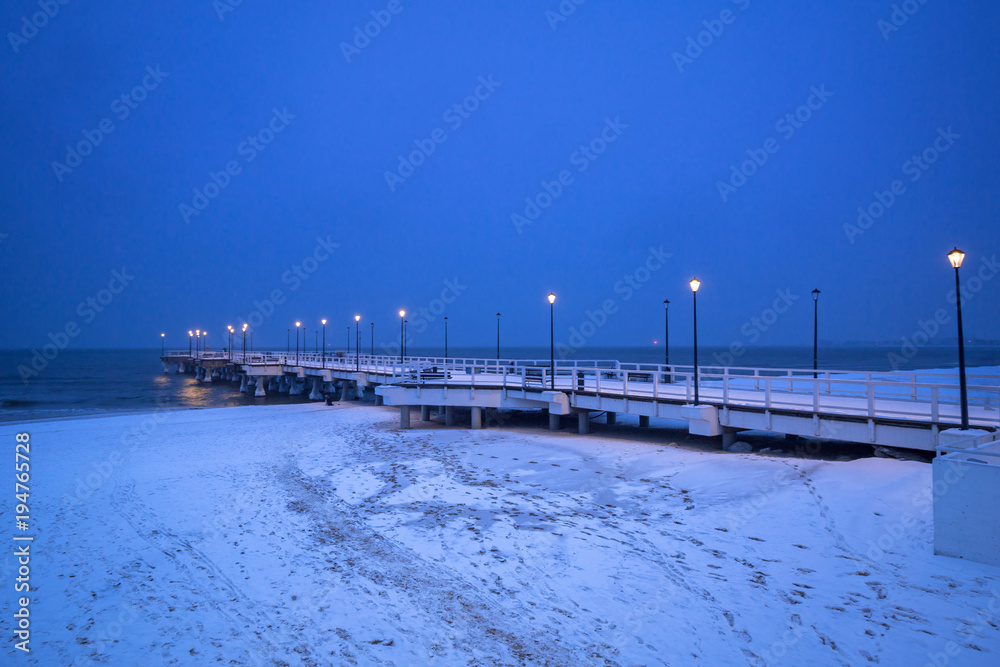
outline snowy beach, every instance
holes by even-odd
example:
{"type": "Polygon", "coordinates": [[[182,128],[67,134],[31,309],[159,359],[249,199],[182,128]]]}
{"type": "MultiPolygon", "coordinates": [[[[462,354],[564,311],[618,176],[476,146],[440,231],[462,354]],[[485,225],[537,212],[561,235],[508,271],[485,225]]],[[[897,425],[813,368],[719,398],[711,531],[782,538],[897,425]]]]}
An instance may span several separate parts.
{"type": "MultiPolygon", "coordinates": [[[[6,645],[7,658],[38,665],[328,665],[351,664],[749,665],[814,664],[996,665],[1000,655],[1000,572],[994,567],[932,555],[931,468],[928,464],[871,458],[843,462],[724,453],[671,443],[678,431],[655,431],[658,441],[520,429],[472,431],[416,421],[414,430],[399,431],[397,410],[312,404],[180,411],[46,422],[0,428],[12,451],[15,432],[31,433],[34,534],[32,569],[32,652],[28,657],[6,645]]],[[[9,548],[2,565],[4,615],[11,617],[16,563],[9,548]]]]}

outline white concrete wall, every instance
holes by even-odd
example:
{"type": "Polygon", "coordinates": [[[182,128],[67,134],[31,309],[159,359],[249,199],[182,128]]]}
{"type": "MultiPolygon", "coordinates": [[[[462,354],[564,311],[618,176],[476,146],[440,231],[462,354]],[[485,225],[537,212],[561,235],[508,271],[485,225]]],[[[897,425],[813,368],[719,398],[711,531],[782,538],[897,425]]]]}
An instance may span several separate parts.
{"type": "Polygon", "coordinates": [[[937,554],[967,559],[1000,567],[1000,521],[996,520],[1000,502],[1000,459],[973,450],[937,457],[933,463],[934,533],[934,549],[937,554]]]}

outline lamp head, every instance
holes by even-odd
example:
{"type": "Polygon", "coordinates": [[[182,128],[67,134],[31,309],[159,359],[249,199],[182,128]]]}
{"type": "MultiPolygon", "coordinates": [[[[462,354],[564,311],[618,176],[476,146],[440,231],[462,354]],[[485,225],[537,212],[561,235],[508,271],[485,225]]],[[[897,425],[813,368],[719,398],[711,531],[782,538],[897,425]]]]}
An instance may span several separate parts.
{"type": "Polygon", "coordinates": [[[548,301],[550,304],[554,304],[554,302],[556,299],[556,295],[553,293],[549,293],[547,297],[548,301]]]}
{"type": "Polygon", "coordinates": [[[327,322],[327,319],[323,318],[325,319],[321,319],[321,324],[325,326],[327,322]]]}
{"type": "Polygon", "coordinates": [[[359,322],[360,320],[360,315],[358,314],[356,314],[354,319],[355,319],[356,322],[359,322]]]}
{"type": "Polygon", "coordinates": [[[165,337],[165,333],[161,333],[161,338],[165,337]]]}
{"type": "Polygon", "coordinates": [[[399,315],[401,318],[405,317],[406,311],[402,309],[400,310],[399,311],[399,315]]]}
{"type": "Polygon", "coordinates": [[[248,327],[248,324],[246,323],[244,323],[242,327],[242,331],[246,331],[248,327]]]}
{"type": "Polygon", "coordinates": [[[966,254],[956,247],[948,254],[948,258],[953,268],[957,269],[961,267],[966,254]]]}
{"type": "Polygon", "coordinates": [[[189,336],[193,336],[194,335],[192,331],[190,329],[189,331],[189,336]]]}
{"type": "Polygon", "coordinates": [[[663,302],[665,309],[668,309],[670,302],[670,301],[665,299],[663,302]]]}
{"type": "Polygon", "coordinates": [[[697,293],[700,287],[701,283],[695,276],[689,283],[693,293],[697,293]]]}
{"type": "Polygon", "coordinates": [[[301,326],[301,324],[298,320],[297,322],[296,320],[295,325],[297,328],[301,326]]]}
{"type": "Polygon", "coordinates": [[[816,289],[812,290],[812,294],[814,301],[818,301],[819,295],[821,294],[820,290],[816,289]]]}

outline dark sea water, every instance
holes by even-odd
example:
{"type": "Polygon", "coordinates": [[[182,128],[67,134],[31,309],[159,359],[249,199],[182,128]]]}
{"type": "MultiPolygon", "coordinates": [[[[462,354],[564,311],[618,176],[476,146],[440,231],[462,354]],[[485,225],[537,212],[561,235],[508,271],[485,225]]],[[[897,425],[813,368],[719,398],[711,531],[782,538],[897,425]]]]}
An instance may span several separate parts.
{"type": "MultiPolygon", "coordinates": [[[[34,376],[22,379],[18,366],[30,367],[31,351],[0,351],[0,423],[166,409],[223,407],[241,405],[290,403],[306,402],[304,397],[276,396],[260,399],[239,394],[238,384],[225,382],[202,384],[189,375],[164,374],[159,358],[160,350],[64,350],[34,376]]],[[[931,346],[919,349],[910,359],[900,354],[900,347],[880,346],[821,347],[820,368],[836,370],[890,371],[895,361],[900,370],[957,369],[957,353],[953,347],[931,346]]],[[[812,348],[760,347],[746,349],[726,365],[773,368],[812,368],[812,348]]],[[[601,348],[582,349],[574,358],[663,363],[663,349],[654,347],[601,348]]],[[[1000,366],[1000,346],[968,346],[966,350],[968,368],[1000,366]]],[[[729,351],[723,348],[704,347],[699,350],[699,366],[717,366],[730,361],[729,351]]],[[[505,348],[500,351],[504,358],[548,359],[549,348],[505,348]]],[[[495,347],[448,349],[451,356],[495,358],[495,347]]],[[[691,349],[672,348],[670,358],[672,364],[692,364],[691,349]]],[[[407,355],[422,356],[442,355],[444,350],[413,347],[407,355]]]]}

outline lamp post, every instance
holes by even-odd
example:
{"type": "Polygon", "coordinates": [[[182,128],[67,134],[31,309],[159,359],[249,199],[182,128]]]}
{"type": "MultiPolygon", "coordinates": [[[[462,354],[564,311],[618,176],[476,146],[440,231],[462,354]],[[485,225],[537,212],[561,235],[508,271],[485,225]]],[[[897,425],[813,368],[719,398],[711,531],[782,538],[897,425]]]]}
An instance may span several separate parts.
{"type": "Polygon", "coordinates": [[[165,354],[165,333],[161,333],[161,357],[166,355],[165,354]]]}
{"type": "Polygon", "coordinates": [[[812,291],[812,295],[814,302],[814,342],[813,358],[814,378],[815,380],[818,376],[817,372],[818,368],[818,299],[821,293],[819,289],[815,289],[812,291]]]}
{"type": "Polygon", "coordinates": [[[351,348],[350,341],[350,329],[349,325],[346,326],[347,348],[347,358],[344,360],[346,364],[349,360],[350,352],[351,348]]]}
{"type": "Polygon", "coordinates": [[[289,327],[286,331],[286,356],[290,355],[290,329],[289,327]]]}
{"type": "Polygon", "coordinates": [[[499,363],[500,355],[500,323],[501,313],[498,312],[496,315],[497,319],[497,332],[496,355],[497,360],[499,363]]]}
{"type": "Polygon", "coordinates": [[[189,330],[189,357],[193,356],[192,355],[193,332],[189,330]]]}
{"type": "Polygon", "coordinates": [[[232,357],[233,337],[234,329],[231,325],[227,325],[227,329],[229,333],[229,343],[228,347],[229,355],[229,361],[232,362],[232,357]]]}
{"type": "Polygon", "coordinates": [[[406,350],[406,342],[407,330],[408,320],[404,318],[403,323],[403,352],[405,358],[406,350]]]}
{"type": "Polygon", "coordinates": [[[196,328],[195,337],[195,356],[198,357],[200,356],[201,344],[201,330],[196,328]]]}
{"type": "Polygon", "coordinates": [[[360,337],[359,328],[360,314],[355,314],[356,330],[356,371],[360,371],[360,337]]]}
{"type": "Polygon", "coordinates": [[[669,319],[668,310],[670,302],[666,298],[663,302],[665,313],[665,325],[664,348],[665,352],[664,361],[668,371],[667,378],[667,383],[672,383],[672,378],[669,372],[669,319]]]}
{"type": "Polygon", "coordinates": [[[374,322],[371,322],[371,353],[370,351],[371,360],[374,360],[374,329],[375,325],[374,322]]]}
{"type": "Polygon", "coordinates": [[[963,262],[965,254],[956,247],[949,253],[948,258],[955,271],[956,291],[956,300],[958,328],[959,373],[961,412],[961,430],[969,430],[968,402],[964,344],[964,337],[962,315],[962,296],[959,270],[963,262]]]}
{"type": "Polygon", "coordinates": [[[246,333],[248,325],[247,323],[244,323],[242,327],[242,334],[243,342],[242,340],[243,346],[242,344],[243,350],[243,363],[246,364],[246,333]]]}
{"type": "Polygon", "coordinates": [[[404,347],[405,343],[404,332],[404,324],[405,310],[399,310],[400,322],[401,329],[400,332],[400,364],[402,364],[404,360],[404,347]]]}
{"type": "Polygon", "coordinates": [[[445,361],[448,357],[448,318],[447,316],[442,319],[444,319],[445,337],[445,342],[444,351],[445,361]]]}
{"type": "Polygon", "coordinates": [[[556,298],[555,293],[549,293],[547,297],[550,304],[550,388],[554,389],[555,368],[554,363],[554,302],[556,298]]]}
{"type": "Polygon", "coordinates": [[[325,329],[327,322],[325,318],[321,320],[322,328],[322,342],[321,363],[323,368],[325,368],[325,329]]]}
{"type": "Polygon", "coordinates": [[[697,278],[693,278],[689,283],[693,293],[694,331],[694,402],[696,406],[699,401],[699,383],[698,360],[697,320],[697,303],[696,296],[701,283],[697,278]]]}
{"type": "Polygon", "coordinates": [[[296,366],[300,365],[299,364],[299,328],[302,324],[298,321],[295,322],[296,330],[296,366]]]}

